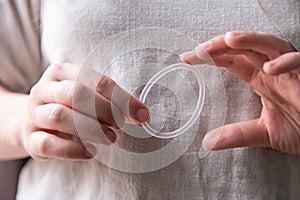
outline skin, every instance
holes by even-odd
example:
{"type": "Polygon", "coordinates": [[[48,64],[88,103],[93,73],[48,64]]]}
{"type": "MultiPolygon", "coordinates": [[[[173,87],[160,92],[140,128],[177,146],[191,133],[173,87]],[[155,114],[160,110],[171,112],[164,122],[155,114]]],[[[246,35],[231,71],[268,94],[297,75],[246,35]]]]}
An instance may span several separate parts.
{"type": "Polygon", "coordinates": [[[149,120],[149,113],[145,105],[132,96],[120,87],[111,79],[92,70],[83,70],[78,66],[66,63],[50,65],[37,84],[33,86],[29,95],[23,95],[10,92],[3,88],[0,88],[0,109],[0,119],[3,125],[0,129],[0,159],[12,159],[26,157],[30,156],[36,159],[48,159],[46,158],[69,160],[83,160],[90,159],[96,154],[96,148],[88,142],[92,141],[99,144],[109,145],[116,141],[117,137],[114,131],[122,127],[126,121],[132,123],[139,124],[149,120]],[[95,108],[91,108],[91,102],[86,99],[93,98],[95,102],[95,108]],[[84,134],[79,135],[78,130],[78,126],[84,134]],[[84,78],[78,79],[79,71],[84,78]],[[79,120],[75,121],[74,116],[75,114],[79,120]],[[124,106],[127,102],[128,106],[124,106]]]}
{"type": "MultiPolygon", "coordinates": [[[[83,143],[79,140],[79,135],[75,126],[73,112],[81,118],[79,126],[88,128],[85,135],[80,137],[84,141],[92,141],[105,145],[109,145],[115,141],[118,136],[113,132],[123,126],[125,121],[138,124],[147,121],[149,117],[149,113],[145,105],[118,86],[112,80],[93,71],[84,71],[85,79],[76,80],[81,67],[65,63],[51,65],[45,72],[38,83],[32,88],[29,95],[13,93],[0,86],[0,159],[16,159],[30,156],[37,159],[45,159],[84,160],[92,158],[96,152],[95,147],[87,142],[83,143]],[[96,116],[91,112],[90,105],[82,96],[95,96],[96,116]],[[129,105],[124,107],[124,102],[112,98],[114,91],[118,91],[118,99],[124,99],[129,105]],[[101,127],[101,132],[93,132],[95,124],[101,127]],[[78,104],[74,105],[75,100],[78,104]]],[[[204,147],[211,150],[217,150],[247,146],[255,146],[268,147],[292,154],[300,154],[300,103],[298,99],[300,99],[300,55],[287,41],[265,33],[251,32],[229,32],[200,45],[192,51],[184,53],[181,57],[184,62],[192,64],[200,64],[204,62],[201,58],[201,53],[204,49],[213,59],[217,66],[224,67],[232,74],[248,83],[261,98],[263,107],[259,118],[249,121],[226,125],[207,134],[203,141],[204,147]]]]}
{"type": "Polygon", "coordinates": [[[260,97],[262,102],[262,109],[260,117],[254,120],[226,125],[208,133],[203,140],[203,144],[206,149],[213,150],[219,150],[238,147],[252,146],[269,147],[286,153],[300,155],[300,55],[289,42],[285,40],[266,33],[245,31],[240,32],[229,32],[224,35],[218,36],[198,46],[193,51],[187,52],[181,55],[182,62],[193,64],[200,64],[204,62],[201,58],[201,53],[204,49],[212,58],[217,66],[225,68],[232,74],[242,80],[248,83],[260,97]]]}

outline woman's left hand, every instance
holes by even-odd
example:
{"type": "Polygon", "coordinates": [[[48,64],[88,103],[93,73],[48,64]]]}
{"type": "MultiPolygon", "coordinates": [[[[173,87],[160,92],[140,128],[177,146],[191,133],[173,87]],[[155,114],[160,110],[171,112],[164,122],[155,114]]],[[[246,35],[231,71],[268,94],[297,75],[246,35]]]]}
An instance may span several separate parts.
{"type": "Polygon", "coordinates": [[[247,82],[261,98],[262,104],[262,109],[260,117],[254,120],[226,125],[210,132],[206,135],[203,141],[204,147],[211,150],[218,150],[237,147],[250,146],[257,146],[268,147],[291,154],[300,154],[300,53],[295,51],[293,47],[289,42],[285,40],[266,33],[245,31],[243,32],[230,32],[212,39],[196,47],[194,51],[188,52],[181,55],[182,61],[192,64],[199,64],[203,63],[201,56],[202,49],[206,50],[208,54],[212,57],[217,66],[224,67],[231,73],[238,78],[247,82]]]}

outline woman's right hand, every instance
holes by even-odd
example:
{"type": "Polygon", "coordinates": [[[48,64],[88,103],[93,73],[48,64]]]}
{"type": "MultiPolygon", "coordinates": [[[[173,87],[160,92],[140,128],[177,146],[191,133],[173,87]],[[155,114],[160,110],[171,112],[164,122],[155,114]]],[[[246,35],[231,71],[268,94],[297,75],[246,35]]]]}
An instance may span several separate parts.
{"type": "Polygon", "coordinates": [[[71,64],[51,64],[36,85],[31,89],[29,100],[28,116],[25,123],[25,131],[23,139],[24,143],[24,147],[28,154],[34,158],[38,158],[43,159],[47,158],[76,160],[81,159],[90,159],[95,155],[96,151],[95,147],[91,144],[83,141],[89,141],[105,145],[109,145],[115,141],[117,136],[114,131],[120,128],[124,125],[125,121],[129,121],[138,124],[143,123],[149,119],[149,112],[145,105],[124,90],[111,79],[91,69],[81,71],[81,67],[71,64]],[[96,106],[92,106],[88,98],[93,98],[96,106]],[[78,79],[79,72],[84,74],[84,78],[78,79]],[[117,94],[117,98],[111,98],[117,94]],[[78,127],[80,128],[80,134],[79,136],[78,127]],[[73,117],[76,116],[76,121],[73,117]]]}

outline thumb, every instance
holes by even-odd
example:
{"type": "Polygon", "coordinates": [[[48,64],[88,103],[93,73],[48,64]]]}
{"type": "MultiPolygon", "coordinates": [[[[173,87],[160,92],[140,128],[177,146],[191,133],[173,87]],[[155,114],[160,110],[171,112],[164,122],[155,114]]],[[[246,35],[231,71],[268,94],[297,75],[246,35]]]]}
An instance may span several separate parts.
{"type": "Polygon", "coordinates": [[[249,121],[236,123],[223,126],[219,128],[213,130],[206,134],[203,140],[203,145],[205,149],[212,150],[221,150],[230,148],[250,146],[270,146],[269,144],[268,134],[264,125],[260,119],[257,119],[249,121]]]}

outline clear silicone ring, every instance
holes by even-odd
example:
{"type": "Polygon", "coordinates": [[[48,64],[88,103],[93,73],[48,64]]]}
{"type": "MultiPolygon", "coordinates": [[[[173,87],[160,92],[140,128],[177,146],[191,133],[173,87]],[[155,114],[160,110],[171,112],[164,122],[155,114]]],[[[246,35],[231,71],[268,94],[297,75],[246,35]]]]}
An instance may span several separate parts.
{"type": "Polygon", "coordinates": [[[184,125],[177,129],[173,131],[167,132],[162,132],[154,130],[149,124],[148,122],[142,124],[142,126],[145,130],[147,132],[151,135],[158,138],[173,138],[182,134],[186,132],[196,121],[200,115],[204,103],[205,93],[205,86],[204,82],[201,77],[201,74],[198,68],[192,65],[190,65],[182,63],[177,63],[179,64],[174,64],[167,67],[155,74],[147,83],[142,91],[140,96],[140,100],[144,103],[145,103],[147,95],[155,83],[164,76],[172,71],[181,69],[190,71],[194,74],[198,82],[199,86],[199,96],[197,102],[196,107],[194,112],[190,118],[184,125]]]}

